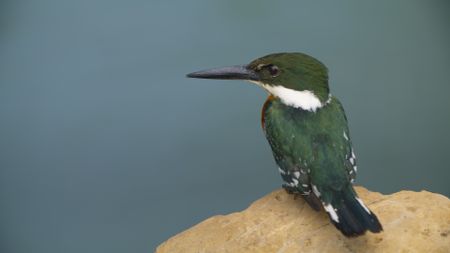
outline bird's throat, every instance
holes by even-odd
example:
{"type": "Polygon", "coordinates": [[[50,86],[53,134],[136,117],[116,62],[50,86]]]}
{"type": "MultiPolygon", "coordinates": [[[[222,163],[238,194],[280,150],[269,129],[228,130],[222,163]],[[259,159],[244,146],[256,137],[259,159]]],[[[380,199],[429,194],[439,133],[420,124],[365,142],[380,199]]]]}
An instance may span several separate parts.
{"type": "Polygon", "coordinates": [[[255,83],[263,88],[267,91],[273,96],[279,98],[283,104],[296,108],[308,111],[314,112],[318,109],[328,104],[331,99],[331,94],[326,102],[322,102],[313,92],[309,90],[305,90],[301,91],[291,89],[281,86],[274,86],[255,81],[251,82],[255,83]]]}

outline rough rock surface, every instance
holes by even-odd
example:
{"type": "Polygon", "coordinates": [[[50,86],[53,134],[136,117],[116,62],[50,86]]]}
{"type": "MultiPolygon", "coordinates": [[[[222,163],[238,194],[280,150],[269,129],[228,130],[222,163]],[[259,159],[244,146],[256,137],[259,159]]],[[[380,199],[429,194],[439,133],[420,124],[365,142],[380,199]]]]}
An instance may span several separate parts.
{"type": "Polygon", "coordinates": [[[256,201],[244,211],[225,215],[214,216],[171,238],[157,248],[156,253],[181,252],[186,253],[237,252],[369,252],[450,252],[450,200],[444,196],[424,191],[420,192],[403,191],[390,195],[383,195],[379,193],[371,192],[361,187],[357,187],[358,194],[378,217],[384,228],[384,232],[377,234],[367,233],[363,236],[355,238],[346,238],[329,222],[328,218],[324,212],[315,212],[300,198],[295,199],[283,190],[277,190],[256,201]]]}

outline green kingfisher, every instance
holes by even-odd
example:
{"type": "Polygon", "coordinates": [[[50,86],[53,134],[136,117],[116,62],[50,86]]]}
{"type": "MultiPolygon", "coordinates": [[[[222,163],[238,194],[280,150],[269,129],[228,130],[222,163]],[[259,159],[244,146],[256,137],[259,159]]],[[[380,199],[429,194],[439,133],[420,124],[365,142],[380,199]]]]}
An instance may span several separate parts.
{"type": "Polygon", "coordinates": [[[272,150],[273,155],[284,183],[283,186],[289,193],[300,194],[311,207],[317,211],[324,209],[335,227],[348,237],[362,235],[368,230],[375,233],[382,231],[382,227],[377,217],[363,202],[352,187],[357,170],[356,159],[353,149],[345,113],[339,100],[330,94],[328,82],[328,71],[325,65],[318,60],[308,55],[301,53],[276,53],[259,58],[246,65],[241,65],[217,68],[190,73],[186,76],[192,78],[245,80],[256,84],[268,92],[268,97],[263,106],[261,121],[263,130],[272,150]]]}

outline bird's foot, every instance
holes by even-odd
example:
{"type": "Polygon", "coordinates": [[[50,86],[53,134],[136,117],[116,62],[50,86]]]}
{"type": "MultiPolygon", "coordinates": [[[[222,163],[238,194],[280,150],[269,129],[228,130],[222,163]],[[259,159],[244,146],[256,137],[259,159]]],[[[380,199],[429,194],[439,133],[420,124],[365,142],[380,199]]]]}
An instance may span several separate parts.
{"type": "Polygon", "coordinates": [[[299,190],[295,187],[290,186],[286,184],[283,184],[282,187],[288,194],[293,194],[294,196],[294,200],[295,200],[301,197],[303,194],[299,192],[299,190]]]}
{"type": "Polygon", "coordinates": [[[282,187],[288,194],[297,194],[298,192],[298,190],[294,187],[287,185],[288,184],[283,184],[282,187]]]}

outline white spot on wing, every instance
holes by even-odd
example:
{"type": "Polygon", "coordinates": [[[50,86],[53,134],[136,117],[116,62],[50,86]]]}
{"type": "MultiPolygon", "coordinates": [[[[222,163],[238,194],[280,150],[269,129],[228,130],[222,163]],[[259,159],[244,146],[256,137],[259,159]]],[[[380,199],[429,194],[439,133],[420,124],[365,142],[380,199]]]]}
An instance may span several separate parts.
{"type": "Polygon", "coordinates": [[[329,104],[331,102],[332,98],[332,97],[331,93],[330,93],[326,102],[325,103],[325,104],[329,104]]]}
{"type": "Polygon", "coordinates": [[[354,158],[352,156],[349,160],[352,165],[354,165],[354,158]]]}
{"type": "Polygon", "coordinates": [[[293,173],[296,178],[299,178],[300,176],[300,172],[298,171],[296,171],[293,173]]]}
{"type": "Polygon", "coordinates": [[[279,167],[278,169],[281,174],[285,175],[286,173],[284,170],[279,167]]]}
{"type": "Polygon", "coordinates": [[[355,196],[356,199],[359,203],[365,210],[367,213],[371,214],[370,210],[367,208],[360,198],[356,197],[355,196]]]}
{"type": "Polygon", "coordinates": [[[295,186],[297,186],[299,182],[298,181],[297,179],[293,178],[292,180],[295,186]]]}
{"type": "Polygon", "coordinates": [[[331,204],[323,204],[325,211],[329,213],[331,217],[331,219],[337,223],[339,223],[339,218],[336,212],[336,211],[331,204]]]}
{"type": "Polygon", "coordinates": [[[312,189],[314,193],[317,197],[320,197],[321,195],[316,186],[314,185],[312,185],[312,189]]]}
{"type": "Polygon", "coordinates": [[[343,131],[343,136],[348,142],[349,139],[345,131],[343,131]]]}

